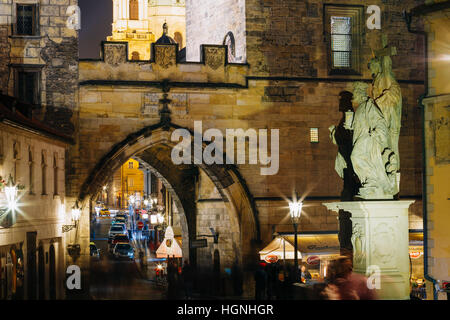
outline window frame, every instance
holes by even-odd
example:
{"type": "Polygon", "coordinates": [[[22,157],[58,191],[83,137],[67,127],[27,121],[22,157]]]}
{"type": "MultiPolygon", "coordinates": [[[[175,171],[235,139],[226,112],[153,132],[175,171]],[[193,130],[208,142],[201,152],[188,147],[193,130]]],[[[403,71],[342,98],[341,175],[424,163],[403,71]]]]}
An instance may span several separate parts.
{"type": "Polygon", "coordinates": [[[361,75],[361,65],[362,43],[364,36],[364,30],[363,26],[364,20],[364,5],[332,4],[324,4],[323,13],[324,32],[327,49],[328,75],[361,75]],[[351,32],[352,38],[350,67],[337,67],[333,66],[333,62],[331,40],[331,16],[346,17],[351,17],[351,32]]]}
{"type": "Polygon", "coordinates": [[[15,22],[13,25],[13,32],[14,36],[24,37],[28,37],[39,36],[40,34],[40,30],[39,25],[40,27],[39,19],[40,21],[39,14],[40,10],[39,3],[15,3],[15,22]],[[32,11],[32,16],[33,20],[32,27],[32,34],[22,34],[18,33],[18,18],[19,6],[30,6],[33,8],[32,11]]]}
{"type": "Polygon", "coordinates": [[[27,103],[33,105],[39,105],[41,102],[41,87],[42,67],[44,66],[38,65],[13,65],[14,71],[14,90],[15,96],[19,101],[23,103],[27,103]],[[20,87],[19,83],[20,79],[19,77],[21,72],[27,73],[31,73],[35,74],[35,80],[34,78],[35,88],[34,95],[32,103],[21,100],[20,93],[19,91],[20,87]]]}
{"type": "Polygon", "coordinates": [[[140,19],[140,5],[138,0],[129,0],[128,5],[129,3],[129,20],[135,21],[139,21],[140,19]],[[138,15],[136,16],[132,16],[132,12],[134,14],[136,13],[138,15]],[[138,10],[135,12],[132,9],[138,10]],[[133,8],[132,7],[132,1],[133,3],[133,8]]]}

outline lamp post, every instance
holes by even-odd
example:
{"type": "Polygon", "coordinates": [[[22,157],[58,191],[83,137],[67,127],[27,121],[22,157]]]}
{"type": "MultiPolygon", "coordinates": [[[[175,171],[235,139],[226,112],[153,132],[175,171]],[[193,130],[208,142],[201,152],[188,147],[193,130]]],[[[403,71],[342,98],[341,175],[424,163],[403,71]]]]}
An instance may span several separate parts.
{"type": "Polygon", "coordinates": [[[302,202],[298,200],[298,196],[296,192],[293,201],[289,202],[290,215],[294,228],[295,235],[294,240],[294,273],[295,281],[297,281],[298,267],[298,251],[297,236],[298,236],[297,232],[297,228],[300,218],[303,204],[302,202]]]}

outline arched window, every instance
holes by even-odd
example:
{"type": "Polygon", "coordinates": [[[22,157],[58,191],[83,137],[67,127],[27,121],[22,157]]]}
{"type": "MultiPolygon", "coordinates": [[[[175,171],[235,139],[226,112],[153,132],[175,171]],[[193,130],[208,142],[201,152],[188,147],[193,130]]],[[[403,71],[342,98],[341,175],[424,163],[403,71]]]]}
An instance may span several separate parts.
{"type": "Polygon", "coordinates": [[[14,141],[13,144],[13,154],[14,168],[13,177],[14,181],[17,181],[17,170],[18,162],[20,159],[20,144],[18,141],[14,141]]]}
{"type": "Polygon", "coordinates": [[[235,62],[235,40],[234,36],[232,32],[228,32],[225,37],[223,43],[223,45],[227,46],[228,50],[228,62],[231,63],[235,62]]]}
{"type": "Polygon", "coordinates": [[[130,16],[129,14],[130,20],[139,20],[139,4],[138,0],[130,0],[129,4],[129,8],[130,16]]]}
{"type": "Polygon", "coordinates": [[[135,51],[133,53],[132,51],[132,56],[131,60],[136,61],[140,60],[140,56],[139,52],[135,51]]]}
{"type": "Polygon", "coordinates": [[[33,150],[30,145],[28,150],[28,154],[29,172],[29,193],[32,194],[34,193],[34,171],[33,154],[33,150]]]}
{"type": "Polygon", "coordinates": [[[47,174],[46,171],[47,168],[46,155],[45,151],[42,151],[41,158],[41,163],[42,175],[41,179],[42,183],[42,195],[46,195],[47,194],[46,185],[47,174]]]}
{"type": "Polygon", "coordinates": [[[53,160],[53,166],[54,172],[53,176],[54,180],[54,195],[58,195],[58,169],[57,158],[57,154],[55,154],[53,160]]]}

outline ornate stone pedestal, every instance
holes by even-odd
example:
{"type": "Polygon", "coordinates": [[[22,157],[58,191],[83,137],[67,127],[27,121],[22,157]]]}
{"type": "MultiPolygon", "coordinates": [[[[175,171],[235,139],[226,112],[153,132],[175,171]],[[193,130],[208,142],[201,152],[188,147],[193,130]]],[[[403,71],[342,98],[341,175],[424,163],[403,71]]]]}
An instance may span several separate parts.
{"type": "MultiPolygon", "coordinates": [[[[369,276],[376,270],[380,270],[380,287],[376,291],[379,299],[393,299],[400,300],[409,299],[410,288],[409,279],[410,264],[409,259],[408,208],[415,201],[398,201],[359,201],[345,202],[323,203],[328,209],[337,212],[341,209],[351,213],[352,227],[353,262],[354,272],[369,276]]],[[[376,274],[371,278],[376,279],[376,274]]]]}

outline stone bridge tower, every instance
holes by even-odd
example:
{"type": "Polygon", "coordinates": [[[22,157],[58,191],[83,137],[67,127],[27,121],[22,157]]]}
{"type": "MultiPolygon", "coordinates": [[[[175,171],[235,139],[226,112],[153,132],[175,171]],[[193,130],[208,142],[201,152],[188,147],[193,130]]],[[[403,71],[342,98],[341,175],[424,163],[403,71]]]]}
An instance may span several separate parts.
{"type": "Polygon", "coordinates": [[[185,7],[184,0],[117,0],[113,0],[113,14],[112,35],[106,38],[109,41],[122,42],[128,42],[128,60],[149,60],[151,56],[151,43],[153,43],[163,34],[162,25],[166,22],[170,27],[169,34],[178,43],[180,50],[186,45],[185,7]]]}

